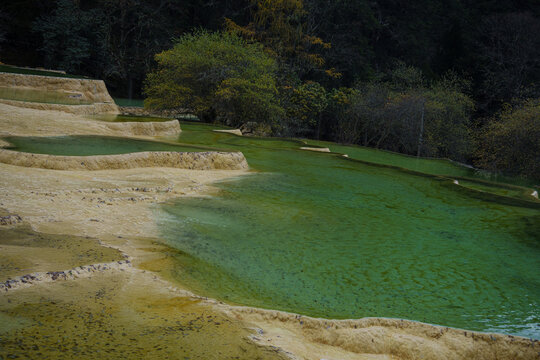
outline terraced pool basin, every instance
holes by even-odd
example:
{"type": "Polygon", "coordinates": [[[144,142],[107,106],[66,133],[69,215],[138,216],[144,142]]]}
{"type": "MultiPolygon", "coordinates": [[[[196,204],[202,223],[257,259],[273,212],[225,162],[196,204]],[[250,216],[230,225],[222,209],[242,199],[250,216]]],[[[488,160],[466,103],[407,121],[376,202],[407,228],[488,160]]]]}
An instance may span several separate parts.
{"type": "MultiPolygon", "coordinates": [[[[438,160],[406,158],[403,162],[397,154],[373,152],[368,161],[353,161],[340,155],[299,150],[303,143],[297,140],[246,138],[212,131],[224,128],[197,123],[182,123],[183,130],[177,144],[119,138],[88,136],[5,138],[19,151],[65,155],[90,155],[123,153],[141,151],[201,151],[211,149],[242,151],[249,162],[252,174],[216,184],[222,190],[216,197],[182,198],[155,207],[155,215],[164,243],[178,250],[173,254],[176,264],[172,276],[179,282],[198,293],[233,303],[287,311],[325,318],[396,317],[473,330],[499,332],[539,338],[540,296],[540,212],[537,208],[514,205],[494,199],[485,201],[473,196],[448,178],[431,176],[440,172],[455,176],[471,176],[472,180],[459,180],[466,186],[479,186],[483,192],[492,188],[476,182],[474,170],[438,160]],[[412,160],[422,164],[411,172],[407,168],[412,160]]],[[[513,195],[502,187],[498,195],[513,195]]],[[[355,156],[350,147],[341,151],[355,156]]]]}
{"type": "MultiPolygon", "coordinates": [[[[182,198],[157,208],[155,215],[166,243],[179,250],[174,278],[198,293],[233,303],[276,309],[325,318],[394,317],[474,330],[499,332],[539,338],[540,294],[540,210],[477,199],[449,180],[419,175],[406,171],[348,160],[338,155],[298,150],[299,142],[280,139],[245,138],[211,131],[211,126],[183,123],[179,142],[221,147],[243,152],[255,174],[217,184],[222,192],[216,197],[182,198]]],[[[430,168],[429,160],[424,160],[425,167],[430,168]]]]}
{"type": "Polygon", "coordinates": [[[98,115],[92,115],[91,118],[97,120],[109,122],[162,122],[174,120],[170,118],[155,117],[145,116],[124,115],[110,114],[100,114],[98,115]]]}
{"type": "Polygon", "coordinates": [[[12,100],[30,102],[71,105],[81,105],[92,104],[77,93],[69,93],[61,91],[29,89],[10,87],[0,87],[0,99],[12,100]]]}
{"type": "Polygon", "coordinates": [[[126,138],[97,136],[60,136],[56,137],[4,137],[4,139],[12,145],[9,149],[23,152],[43,154],[74,156],[108,155],[115,154],[122,154],[135,152],[154,151],[200,152],[209,150],[209,148],[205,147],[191,145],[175,144],[153,141],[126,138]]]}

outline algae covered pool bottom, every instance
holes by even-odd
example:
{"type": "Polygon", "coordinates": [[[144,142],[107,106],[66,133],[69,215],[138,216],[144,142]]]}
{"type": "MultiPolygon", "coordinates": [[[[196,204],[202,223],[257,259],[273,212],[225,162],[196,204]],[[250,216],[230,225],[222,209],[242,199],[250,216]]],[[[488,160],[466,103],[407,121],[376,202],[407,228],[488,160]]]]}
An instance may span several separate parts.
{"type": "Polygon", "coordinates": [[[31,102],[56,104],[73,105],[84,105],[91,104],[91,102],[83,98],[80,94],[70,93],[62,91],[46,90],[33,89],[9,87],[0,87],[0,99],[31,102]]]}
{"type": "Polygon", "coordinates": [[[243,138],[209,131],[211,127],[184,124],[179,142],[218,146],[243,151],[251,167],[257,173],[217,184],[222,191],[215,197],[185,198],[160,206],[155,212],[163,236],[169,245],[180,250],[176,272],[177,280],[199,293],[234,303],[288,311],[311,316],[330,318],[392,317],[482,331],[492,331],[540,338],[540,275],[540,211],[473,199],[449,182],[410,174],[406,172],[349,161],[338,156],[297,150],[298,143],[276,139],[243,138]]]}
{"type": "MultiPolygon", "coordinates": [[[[95,136],[37,137],[7,137],[16,150],[61,155],[92,155],[147,151],[199,151],[213,148],[243,151],[254,173],[218,184],[222,191],[215,197],[183,198],[156,208],[156,217],[165,242],[178,250],[175,277],[197,293],[235,303],[274,309],[327,318],[394,317],[474,330],[499,332],[540,338],[540,275],[540,210],[477,200],[448,181],[415,175],[404,171],[347,160],[340,156],[299,150],[300,143],[291,140],[246,138],[212,131],[216,126],[183,123],[178,145],[142,140],[95,136]]],[[[411,159],[388,153],[353,153],[353,147],[344,147],[339,150],[373,161],[406,167],[416,166],[415,171],[460,176],[474,176],[470,169],[439,161],[422,160],[411,163],[411,159]]]]}

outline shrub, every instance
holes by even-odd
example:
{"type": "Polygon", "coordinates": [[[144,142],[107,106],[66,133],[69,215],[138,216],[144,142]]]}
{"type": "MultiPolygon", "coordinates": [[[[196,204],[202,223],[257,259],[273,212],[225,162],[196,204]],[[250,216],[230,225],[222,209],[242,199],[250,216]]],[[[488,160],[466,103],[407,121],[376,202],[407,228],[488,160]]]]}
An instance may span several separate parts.
{"type": "Polygon", "coordinates": [[[318,83],[309,81],[293,88],[286,89],[288,99],[286,108],[286,112],[290,129],[295,129],[295,134],[310,135],[314,133],[319,137],[321,116],[328,103],[327,98],[327,94],[325,88],[318,83]]]}
{"type": "Polygon", "coordinates": [[[507,105],[500,115],[496,116],[481,132],[478,137],[477,158],[475,164],[480,167],[495,171],[518,175],[524,175],[539,180],[540,176],[540,97],[512,107],[507,105]]]}

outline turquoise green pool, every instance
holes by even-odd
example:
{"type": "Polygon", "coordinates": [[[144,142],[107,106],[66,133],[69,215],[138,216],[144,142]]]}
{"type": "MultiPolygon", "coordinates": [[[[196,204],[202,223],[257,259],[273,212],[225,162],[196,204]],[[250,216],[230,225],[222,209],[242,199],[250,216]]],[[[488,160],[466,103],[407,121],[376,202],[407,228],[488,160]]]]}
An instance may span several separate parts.
{"type": "Polygon", "coordinates": [[[414,175],[404,171],[354,162],[335,155],[297,150],[299,142],[276,139],[244,138],[210,131],[212,126],[182,123],[183,131],[178,140],[185,144],[191,143],[243,151],[254,172],[250,175],[216,184],[222,191],[215,197],[185,198],[160,206],[155,212],[163,237],[169,245],[178,249],[176,275],[178,280],[199,293],[229,302],[329,318],[394,317],[480,331],[490,331],[540,338],[540,210],[483,201],[469,196],[451,181],[414,175]]]}
{"type": "Polygon", "coordinates": [[[172,144],[154,141],[100,136],[59,136],[57,137],[4,137],[3,139],[7,141],[12,145],[9,149],[23,152],[43,154],[74,156],[83,156],[100,155],[121,154],[134,152],[155,151],[166,151],[193,152],[208,151],[208,148],[198,146],[178,144],[172,144]]]}
{"type": "Polygon", "coordinates": [[[334,150],[354,156],[363,162],[346,159],[339,155],[299,150],[301,141],[273,138],[265,139],[241,137],[211,131],[220,127],[197,123],[181,123],[183,131],[176,144],[122,138],[87,136],[6,138],[15,150],[62,155],[90,155],[150,151],[202,151],[210,149],[243,151],[253,171],[249,175],[218,183],[221,192],[214,197],[184,198],[156,207],[154,212],[165,242],[178,250],[175,273],[177,280],[196,292],[232,303],[276,309],[325,318],[359,318],[369,316],[404,318],[442,325],[481,331],[491,331],[540,338],[540,211],[538,207],[510,206],[494,197],[491,201],[480,200],[447,178],[418,175],[422,172],[472,178],[459,180],[464,186],[501,196],[519,197],[523,189],[500,184],[479,184],[474,170],[446,161],[409,158],[396,154],[363,151],[355,156],[354,147],[329,146],[334,150]],[[409,170],[373,165],[375,161],[409,170]]]}

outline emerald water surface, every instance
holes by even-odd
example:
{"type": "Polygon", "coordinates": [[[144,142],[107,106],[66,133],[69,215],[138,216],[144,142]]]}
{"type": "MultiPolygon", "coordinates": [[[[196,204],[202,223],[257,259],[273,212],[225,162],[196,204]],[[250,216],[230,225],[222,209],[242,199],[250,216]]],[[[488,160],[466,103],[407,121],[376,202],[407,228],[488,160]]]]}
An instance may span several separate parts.
{"type": "Polygon", "coordinates": [[[217,184],[223,190],[214,197],[185,198],[163,205],[156,213],[164,237],[169,245],[179,250],[177,272],[178,280],[200,293],[230,302],[329,318],[394,317],[475,330],[500,332],[540,338],[540,212],[536,209],[483,201],[469,196],[451,181],[414,175],[404,171],[352,161],[336,155],[298,150],[299,143],[287,140],[247,138],[212,132],[209,126],[183,123],[179,141],[243,151],[254,174],[217,184]]]}
{"type": "Polygon", "coordinates": [[[210,149],[243,151],[252,169],[252,174],[216,184],[222,189],[216,197],[183,198],[159,207],[155,212],[165,241],[178,250],[176,273],[177,279],[197,292],[231,302],[329,318],[357,318],[371,316],[403,318],[474,330],[503,332],[536,338],[540,338],[540,275],[540,213],[539,208],[503,205],[495,198],[490,201],[479,200],[447,178],[421,176],[421,172],[471,177],[471,181],[460,177],[462,185],[498,195],[519,197],[516,188],[478,183],[474,170],[440,160],[415,159],[390,153],[369,152],[359,147],[356,155],[353,147],[342,147],[339,151],[357,156],[361,162],[344,158],[340,155],[298,150],[302,143],[293,140],[249,138],[211,131],[217,127],[200,124],[182,123],[183,131],[178,140],[179,144],[102,136],[6,137],[15,150],[60,155],[86,155],[113,154],[142,151],[204,151],[210,149]],[[371,164],[376,162],[408,169],[415,172],[371,164]]]}
{"type": "Polygon", "coordinates": [[[23,152],[55,155],[78,156],[104,155],[151,151],[164,151],[193,152],[208,151],[208,148],[198,146],[166,143],[162,142],[124,138],[101,136],[66,136],[44,137],[18,137],[13,136],[2,138],[12,145],[9,149],[23,152]]]}

